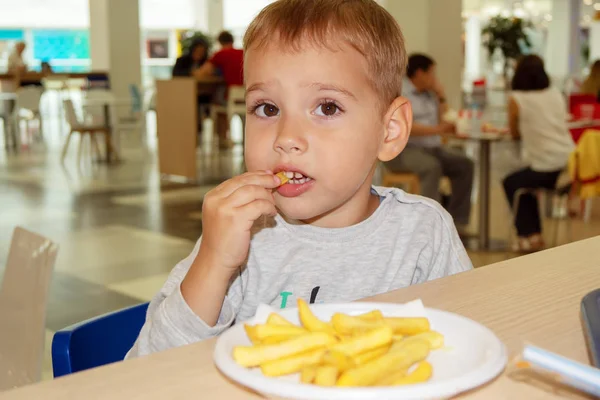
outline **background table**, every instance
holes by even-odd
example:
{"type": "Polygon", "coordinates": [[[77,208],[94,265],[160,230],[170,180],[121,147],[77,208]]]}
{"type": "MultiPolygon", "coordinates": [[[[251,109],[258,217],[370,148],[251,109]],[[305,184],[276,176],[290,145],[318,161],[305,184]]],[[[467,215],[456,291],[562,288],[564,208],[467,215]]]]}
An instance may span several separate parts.
{"type": "Polygon", "coordinates": [[[490,165],[491,157],[491,144],[506,138],[512,138],[508,135],[493,133],[475,133],[471,134],[445,135],[443,136],[452,140],[472,141],[478,143],[479,155],[479,199],[478,222],[478,241],[477,248],[480,250],[489,250],[499,248],[504,249],[505,246],[501,245],[492,246],[490,239],[490,176],[491,167],[490,165]]]}
{"type": "MultiPolygon", "coordinates": [[[[600,286],[600,236],[531,255],[518,258],[438,280],[373,297],[372,301],[400,303],[421,297],[427,306],[454,312],[478,321],[493,330],[507,346],[510,358],[519,353],[523,344],[527,342],[585,363],[589,363],[580,321],[580,300],[584,295],[600,286]]],[[[223,377],[214,366],[212,355],[215,343],[214,339],[112,365],[0,394],[0,400],[27,400],[41,398],[47,400],[84,399],[194,399],[201,398],[227,400],[259,397],[223,377]]],[[[564,392],[556,391],[548,392],[532,384],[515,380],[504,374],[492,382],[459,398],[469,399],[512,399],[547,400],[563,398],[564,392]]],[[[570,394],[569,398],[581,398],[570,394]]]]}

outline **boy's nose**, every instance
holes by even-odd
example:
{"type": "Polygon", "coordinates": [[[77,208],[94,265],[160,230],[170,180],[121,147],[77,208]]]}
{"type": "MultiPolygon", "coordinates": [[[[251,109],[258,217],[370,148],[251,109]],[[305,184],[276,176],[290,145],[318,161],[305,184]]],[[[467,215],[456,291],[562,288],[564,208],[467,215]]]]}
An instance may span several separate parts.
{"type": "Polygon", "coordinates": [[[277,138],[274,144],[275,151],[287,153],[303,153],[307,148],[307,143],[302,132],[302,127],[298,124],[287,124],[283,123],[279,130],[277,138]]]}

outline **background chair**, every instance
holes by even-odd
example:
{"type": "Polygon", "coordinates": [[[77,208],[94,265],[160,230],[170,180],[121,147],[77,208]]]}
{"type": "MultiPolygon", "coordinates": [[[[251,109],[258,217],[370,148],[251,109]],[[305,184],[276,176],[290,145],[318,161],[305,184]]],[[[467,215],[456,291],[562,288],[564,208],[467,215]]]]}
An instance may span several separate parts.
{"type": "MultiPolygon", "coordinates": [[[[539,199],[543,201],[543,207],[540,208],[540,214],[544,215],[549,218],[554,220],[551,245],[552,248],[558,244],[558,228],[561,219],[566,221],[569,234],[571,234],[571,221],[568,210],[571,187],[571,183],[566,183],[559,179],[555,188],[551,189],[519,189],[515,194],[511,210],[513,225],[509,231],[509,235],[508,239],[509,247],[512,243],[516,243],[517,233],[515,227],[518,207],[522,196],[528,194],[534,195],[539,199]]],[[[569,237],[568,242],[573,241],[569,237]]],[[[545,219],[540,218],[541,222],[545,219]]]]}
{"type": "Polygon", "coordinates": [[[148,302],[97,317],[61,330],[55,333],[52,344],[52,358],[54,377],[56,378],[61,376],[123,360],[126,354],[133,345],[145,321],[148,302]]]}
{"type": "Polygon", "coordinates": [[[394,173],[384,170],[383,175],[382,182],[382,186],[387,187],[403,187],[408,193],[415,194],[420,194],[420,181],[418,175],[409,172],[403,173],[394,173]]]}
{"type": "Polygon", "coordinates": [[[16,92],[16,99],[13,114],[16,135],[20,138],[20,122],[25,120],[26,133],[29,137],[29,122],[36,120],[38,121],[38,132],[35,139],[39,141],[43,141],[43,125],[40,110],[40,103],[43,92],[43,88],[35,86],[27,86],[18,89],[16,92]]]}
{"type": "Polygon", "coordinates": [[[42,364],[44,349],[47,301],[50,284],[58,247],[47,238],[18,227],[14,230],[0,292],[0,362],[0,391],[37,382],[41,379],[42,364]]]}
{"type": "Polygon", "coordinates": [[[99,146],[98,144],[96,134],[104,134],[108,154],[112,154],[112,145],[109,128],[104,124],[87,124],[80,121],[75,111],[72,100],[67,99],[63,101],[67,121],[70,126],[70,131],[65,141],[62,152],[61,159],[63,162],[66,156],[71,138],[74,133],[80,133],[80,138],[77,161],[80,165],[83,148],[84,136],[89,136],[92,148],[93,148],[99,157],[100,153],[99,146]]]}
{"type": "Polygon", "coordinates": [[[228,89],[227,105],[211,104],[210,109],[210,117],[213,122],[213,134],[217,136],[217,118],[218,114],[226,114],[229,123],[235,114],[241,117],[243,130],[245,126],[245,115],[246,111],[245,98],[245,88],[242,86],[230,86],[228,89]]]}

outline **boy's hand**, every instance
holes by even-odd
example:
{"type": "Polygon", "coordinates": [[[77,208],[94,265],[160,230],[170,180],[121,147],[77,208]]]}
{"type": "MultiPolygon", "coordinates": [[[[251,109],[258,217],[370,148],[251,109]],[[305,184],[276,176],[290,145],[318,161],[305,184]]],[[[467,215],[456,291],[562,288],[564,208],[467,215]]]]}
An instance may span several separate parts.
{"type": "Polygon", "coordinates": [[[277,213],[272,190],[280,185],[280,180],[269,171],[264,172],[250,172],[233,178],[224,182],[205,195],[202,210],[203,232],[201,245],[198,256],[212,268],[220,268],[230,275],[245,262],[249,251],[251,228],[254,222],[263,215],[273,216],[277,213]]]}

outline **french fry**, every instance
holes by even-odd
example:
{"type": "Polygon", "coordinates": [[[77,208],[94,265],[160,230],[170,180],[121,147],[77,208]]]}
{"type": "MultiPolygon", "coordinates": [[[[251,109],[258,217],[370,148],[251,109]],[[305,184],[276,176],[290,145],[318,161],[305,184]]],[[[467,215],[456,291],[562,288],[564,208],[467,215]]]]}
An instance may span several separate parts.
{"type": "Polygon", "coordinates": [[[354,360],[349,356],[341,352],[333,350],[328,350],[325,354],[323,358],[323,363],[327,365],[331,365],[336,367],[339,372],[343,372],[356,366],[354,360]]]}
{"type": "Polygon", "coordinates": [[[300,320],[303,326],[308,330],[312,332],[323,332],[327,333],[331,335],[335,335],[335,331],[331,325],[318,319],[312,312],[309,307],[307,303],[302,299],[298,299],[297,304],[298,304],[299,314],[300,320]]]}
{"type": "Polygon", "coordinates": [[[314,379],[315,379],[317,370],[317,366],[313,365],[309,365],[311,366],[306,366],[302,368],[301,373],[301,377],[300,379],[302,383],[306,383],[308,384],[313,383],[314,379]]]}
{"type": "Polygon", "coordinates": [[[374,384],[374,386],[391,386],[397,381],[402,378],[406,376],[408,372],[408,368],[404,368],[393,372],[389,375],[385,376],[374,384]]]}
{"type": "Polygon", "coordinates": [[[395,342],[403,340],[405,337],[404,335],[398,334],[393,334],[392,339],[395,342]]]}
{"type": "Polygon", "coordinates": [[[413,371],[402,377],[400,377],[391,383],[391,385],[404,385],[420,383],[428,381],[431,377],[433,373],[433,367],[429,362],[425,361],[421,361],[413,371]]]}
{"type": "Polygon", "coordinates": [[[258,340],[261,341],[269,337],[274,336],[285,336],[292,337],[301,335],[309,333],[308,331],[300,327],[295,326],[275,325],[261,324],[263,325],[255,325],[254,328],[253,333],[258,340]]]}
{"type": "Polygon", "coordinates": [[[288,336],[279,335],[275,336],[271,336],[264,338],[266,339],[261,340],[259,344],[267,345],[270,344],[275,344],[287,341],[298,336],[288,336]]]}
{"type": "Polygon", "coordinates": [[[368,321],[378,321],[383,319],[383,315],[381,311],[379,310],[375,310],[362,314],[356,316],[359,318],[368,321]]]}
{"type": "Polygon", "coordinates": [[[349,356],[353,356],[391,343],[392,337],[392,329],[387,326],[381,326],[364,334],[356,336],[351,339],[335,344],[331,348],[332,351],[337,351],[345,354],[349,356]]]}
{"type": "Polygon", "coordinates": [[[236,346],[233,350],[233,357],[236,362],[242,366],[247,367],[254,367],[271,361],[316,349],[323,348],[335,342],[335,339],[330,335],[323,332],[316,332],[298,336],[287,341],[275,344],[247,346],[236,346]]]}
{"type": "Polygon", "coordinates": [[[430,324],[428,319],[423,317],[404,318],[402,317],[385,317],[383,320],[384,323],[389,326],[393,329],[394,334],[400,334],[409,336],[429,331],[430,329],[430,324]]]}
{"type": "Polygon", "coordinates": [[[367,331],[378,327],[383,325],[382,321],[373,320],[354,316],[350,316],[342,313],[336,313],[331,317],[331,322],[336,332],[342,335],[355,334],[367,331]]]}
{"type": "Polygon", "coordinates": [[[390,349],[390,345],[385,345],[380,347],[361,353],[352,357],[355,365],[362,365],[383,355],[387,353],[390,349]]]}
{"type": "Polygon", "coordinates": [[[266,324],[273,325],[296,326],[290,322],[286,319],[280,315],[276,313],[272,313],[268,316],[266,324]]]}
{"type": "Polygon", "coordinates": [[[316,375],[314,381],[315,384],[319,386],[334,386],[336,383],[338,374],[338,370],[335,366],[327,365],[317,367],[316,375]]]}
{"type": "Polygon", "coordinates": [[[421,340],[425,340],[429,345],[431,350],[439,349],[443,346],[444,342],[444,337],[440,333],[433,331],[429,331],[423,333],[408,337],[403,339],[399,341],[394,342],[390,350],[390,351],[394,351],[399,348],[401,348],[412,342],[421,340]]]}
{"type": "Polygon", "coordinates": [[[256,326],[247,324],[244,324],[244,328],[247,335],[250,340],[253,344],[258,344],[260,343],[260,339],[256,336],[255,329],[256,326]]]}
{"type": "Polygon", "coordinates": [[[415,363],[424,360],[429,353],[429,344],[424,340],[416,340],[394,352],[390,352],[365,364],[344,372],[338,380],[337,385],[344,387],[367,386],[372,385],[391,373],[400,369],[408,368],[415,363]]]}
{"type": "Polygon", "coordinates": [[[274,377],[292,374],[301,371],[304,367],[309,366],[316,365],[320,363],[326,351],[325,349],[317,349],[296,355],[271,361],[260,365],[261,371],[265,376],[274,377]]]}
{"type": "Polygon", "coordinates": [[[285,172],[282,171],[282,172],[277,173],[276,176],[280,178],[281,185],[283,185],[287,183],[290,179],[286,176],[285,172]]]}

